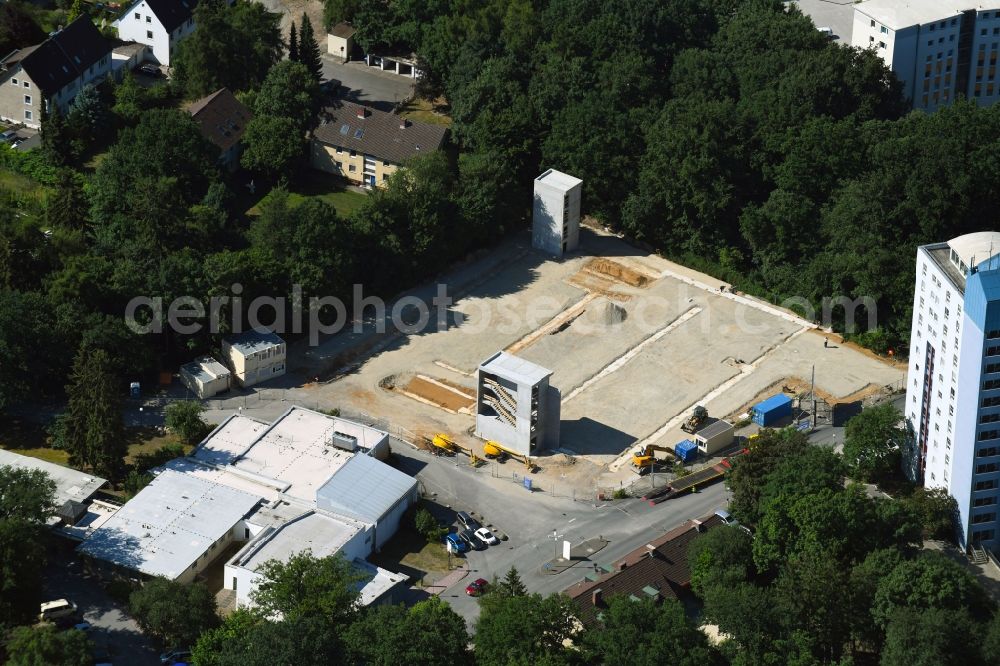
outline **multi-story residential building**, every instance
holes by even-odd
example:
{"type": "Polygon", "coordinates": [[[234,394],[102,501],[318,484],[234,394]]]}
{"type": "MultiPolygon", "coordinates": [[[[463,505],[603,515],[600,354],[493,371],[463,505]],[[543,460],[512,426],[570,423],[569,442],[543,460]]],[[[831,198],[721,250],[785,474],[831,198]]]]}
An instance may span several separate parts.
{"type": "Polygon", "coordinates": [[[250,330],[222,341],[222,355],[232,371],[233,376],[240,386],[248,387],[285,374],[286,346],[283,340],[273,332],[250,330]]]}
{"type": "Polygon", "coordinates": [[[164,66],[171,66],[171,58],[178,43],[193,32],[195,28],[193,12],[198,0],[138,0],[113,24],[122,40],[137,42],[148,46],[155,61],[164,66]]]}
{"type": "Polygon", "coordinates": [[[43,113],[56,105],[64,114],[81,88],[87,84],[103,79],[111,69],[112,45],[104,39],[88,17],[82,15],[65,28],[55,33],[40,44],[16,50],[0,60],[0,118],[34,128],[40,127],[43,113]]]}
{"type": "Polygon", "coordinates": [[[443,143],[447,131],[445,127],[407,120],[394,114],[354,104],[324,109],[319,126],[314,131],[311,143],[311,163],[314,168],[341,176],[364,187],[381,187],[388,178],[405,161],[416,156],[438,150],[443,143]]]}
{"type": "Polygon", "coordinates": [[[1000,551],[998,512],[1000,496],[1000,255],[1000,232],[984,232],[965,235],[943,243],[922,246],[918,249],[905,418],[912,435],[903,457],[906,475],[928,488],[945,488],[957,501],[959,509],[958,540],[962,547],[980,546],[1000,551]]]}
{"type": "Polygon", "coordinates": [[[950,104],[958,95],[977,100],[981,106],[992,104],[1000,97],[1000,81],[997,77],[996,63],[1000,46],[1000,2],[987,4],[966,0],[954,4],[942,3],[938,0],[867,0],[855,5],[852,45],[862,48],[874,48],[903,84],[905,96],[911,100],[913,108],[931,111],[950,104]]]}

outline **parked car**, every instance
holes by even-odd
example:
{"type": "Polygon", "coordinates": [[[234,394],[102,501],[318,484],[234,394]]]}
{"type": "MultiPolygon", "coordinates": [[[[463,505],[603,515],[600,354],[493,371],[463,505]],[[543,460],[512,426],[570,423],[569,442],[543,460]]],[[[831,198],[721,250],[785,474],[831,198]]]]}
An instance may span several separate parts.
{"type": "Polygon", "coordinates": [[[727,510],[723,509],[719,509],[714,512],[717,517],[726,525],[731,526],[735,526],[739,524],[739,523],[727,510]]]}
{"type": "Polygon", "coordinates": [[[475,535],[479,541],[480,541],[485,545],[497,545],[500,541],[487,527],[481,527],[475,531],[475,535]]]}
{"type": "Polygon", "coordinates": [[[77,610],[76,604],[66,599],[60,599],[40,604],[39,620],[43,621],[69,617],[75,614],[77,610]]]}
{"type": "Polygon", "coordinates": [[[188,650],[176,648],[160,655],[160,660],[161,664],[172,665],[186,660],[190,658],[191,652],[188,650]]]}
{"type": "Polygon", "coordinates": [[[480,528],[481,526],[468,512],[460,511],[456,514],[458,520],[465,529],[474,531],[480,528]]]}
{"type": "Polygon", "coordinates": [[[83,632],[88,632],[92,629],[92,625],[86,621],[82,621],[74,624],[72,628],[83,632]]]}
{"type": "Polygon", "coordinates": [[[472,530],[464,530],[459,533],[459,536],[466,541],[470,549],[475,550],[481,550],[485,548],[485,545],[483,545],[472,530]]]}
{"type": "Polygon", "coordinates": [[[469,546],[464,539],[463,539],[456,533],[448,533],[445,537],[446,543],[449,544],[451,550],[458,553],[464,553],[469,550],[469,546]]]}
{"type": "Polygon", "coordinates": [[[156,66],[149,63],[144,63],[137,68],[137,71],[145,75],[156,78],[162,76],[162,71],[156,66]]]}
{"type": "Polygon", "coordinates": [[[482,578],[480,578],[470,583],[466,588],[466,593],[470,596],[476,597],[486,592],[489,586],[488,581],[482,578]]]}
{"type": "Polygon", "coordinates": [[[9,143],[15,141],[18,137],[16,130],[11,129],[0,133],[0,142],[9,143]]]}

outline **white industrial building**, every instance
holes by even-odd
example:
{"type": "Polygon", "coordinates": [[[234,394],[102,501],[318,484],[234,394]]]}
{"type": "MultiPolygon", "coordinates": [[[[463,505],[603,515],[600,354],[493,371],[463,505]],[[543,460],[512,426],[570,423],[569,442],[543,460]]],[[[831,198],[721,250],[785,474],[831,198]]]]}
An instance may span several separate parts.
{"type": "Polygon", "coordinates": [[[1000,232],[981,232],[918,248],[907,391],[904,415],[912,435],[904,455],[904,468],[909,478],[929,488],[945,488],[957,501],[959,509],[959,542],[962,547],[980,546],[999,551],[997,507],[1000,494],[1000,290],[1000,232]]]}
{"type": "Polygon", "coordinates": [[[222,353],[237,383],[245,388],[284,375],[286,371],[286,345],[280,337],[272,332],[264,330],[251,330],[241,334],[227,338],[222,341],[222,353]]]}
{"type": "Polygon", "coordinates": [[[582,180],[550,168],[535,179],[534,184],[532,243],[534,247],[554,256],[560,258],[577,248],[579,241],[582,184],[582,180]]]}
{"type": "MultiPolygon", "coordinates": [[[[317,556],[341,553],[350,561],[363,560],[387,541],[397,530],[402,515],[417,499],[417,481],[379,460],[388,456],[388,434],[375,428],[294,406],[270,425],[242,415],[233,415],[213,431],[189,456],[172,460],[157,472],[157,477],[79,547],[82,553],[126,572],[190,581],[215,562],[231,544],[244,544],[224,565],[224,586],[240,606],[248,603],[258,577],[255,570],[262,562],[308,549],[317,556]]],[[[376,570],[362,594],[377,599],[399,582],[397,574],[376,570]]]]}
{"type": "Polygon", "coordinates": [[[903,84],[905,96],[911,100],[913,108],[930,111],[950,104],[959,96],[977,100],[981,107],[994,103],[1000,95],[1000,85],[996,73],[996,63],[1000,38],[1000,4],[987,4],[976,2],[943,3],[938,0],[867,0],[854,6],[852,45],[864,49],[873,48],[903,84]]]}
{"type": "Polygon", "coordinates": [[[181,366],[179,375],[182,383],[200,399],[206,399],[227,391],[231,388],[232,374],[228,368],[211,356],[204,356],[181,366]]]}
{"type": "Polygon", "coordinates": [[[535,456],[543,449],[556,449],[559,445],[560,393],[548,383],[552,371],[502,351],[495,354],[481,364],[477,371],[477,402],[475,434],[482,439],[495,441],[512,450],[525,455],[535,456]]]}

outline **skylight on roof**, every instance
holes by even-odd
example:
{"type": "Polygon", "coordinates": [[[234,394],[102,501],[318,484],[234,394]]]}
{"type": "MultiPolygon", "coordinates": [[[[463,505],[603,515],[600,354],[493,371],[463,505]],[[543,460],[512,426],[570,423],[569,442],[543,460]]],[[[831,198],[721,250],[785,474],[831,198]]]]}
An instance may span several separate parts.
{"type": "Polygon", "coordinates": [[[364,129],[360,128],[359,128],[357,129],[356,129],[354,134],[354,138],[359,139],[363,137],[364,133],[364,129]]]}
{"type": "Polygon", "coordinates": [[[349,134],[350,126],[346,123],[342,125],[340,129],[340,133],[345,136],[349,134]]]}

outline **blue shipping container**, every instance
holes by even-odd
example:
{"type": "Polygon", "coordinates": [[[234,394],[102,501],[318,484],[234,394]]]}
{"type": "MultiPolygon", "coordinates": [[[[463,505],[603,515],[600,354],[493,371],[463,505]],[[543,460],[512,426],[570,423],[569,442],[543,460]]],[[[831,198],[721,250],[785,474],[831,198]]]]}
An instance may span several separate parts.
{"type": "Polygon", "coordinates": [[[769,426],[781,419],[792,414],[792,399],[784,394],[778,394],[759,403],[752,408],[752,418],[753,422],[760,426],[765,427],[769,426]]]}
{"type": "Polygon", "coordinates": [[[683,462],[687,463],[692,461],[697,457],[698,453],[697,444],[689,439],[686,439],[675,445],[674,450],[675,455],[683,462]]]}

